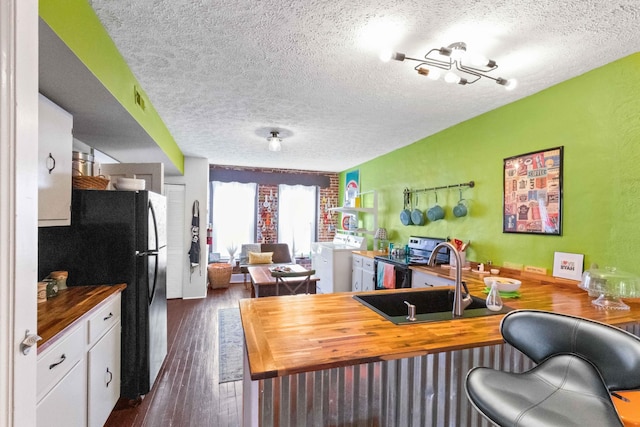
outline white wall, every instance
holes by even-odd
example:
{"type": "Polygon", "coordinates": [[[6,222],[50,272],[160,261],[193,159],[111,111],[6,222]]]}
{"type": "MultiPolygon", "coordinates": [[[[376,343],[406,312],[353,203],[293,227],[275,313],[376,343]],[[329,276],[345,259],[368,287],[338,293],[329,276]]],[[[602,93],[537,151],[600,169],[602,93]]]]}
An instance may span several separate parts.
{"type": "Polygon", "coordinates": [[[185,196],[185,254],[189,251],[191,244],[191,235],[192,205],[195,200],[199,200],[200,210],[200,232],[201,268],[196,268],[191,275],[188,258],[186,256],[183,265],[183,283],[182,294],[184,299],[203,298],[207,296],[207,261],[206,228],[208,220],[209,193],[208,189],[209,175],[209,166],[208,159],[185,157],[184,162],[184,168],[185,172],[183,176],[165,176],[165,184],[184,184],[186,189],[185,196]]]}

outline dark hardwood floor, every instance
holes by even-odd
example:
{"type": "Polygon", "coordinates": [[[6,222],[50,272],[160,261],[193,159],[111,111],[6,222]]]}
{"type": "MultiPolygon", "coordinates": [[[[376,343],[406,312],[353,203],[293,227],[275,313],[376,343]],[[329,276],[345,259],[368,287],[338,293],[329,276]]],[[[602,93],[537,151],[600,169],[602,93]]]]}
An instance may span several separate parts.
{"type": "Polygon", "coordinates": [[[121,399],[105,424],[106,427],[134,427],[178,426],[183,427],[240,426],[242,417],[242,381],[218,384],[218,340],[217,309],[237,306],[239,298],[248,298],[251,292],[245,289],[243,284],[233,284],[227,289],[209,289],[207,299],[184,300],[178,299],[168,301],[168,354],[154,387],[141,401],[133,402],[121,399]]]}

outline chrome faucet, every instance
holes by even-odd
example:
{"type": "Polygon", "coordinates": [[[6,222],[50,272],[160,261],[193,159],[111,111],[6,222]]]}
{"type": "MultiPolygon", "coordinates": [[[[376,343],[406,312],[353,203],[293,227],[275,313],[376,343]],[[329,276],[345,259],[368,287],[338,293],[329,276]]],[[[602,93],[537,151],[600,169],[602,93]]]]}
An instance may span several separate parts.
{"type": "Polygon", "coordinates": [[[461,278],[462,270],[460,254],[452,244],[448,242],[442,242],[435,246],[429,258],[428,263],[429,266],[433,266],[438,252],[443,247],[449,248],[454,255],[456,260],[456,276],[455,283],[454,300],[452,312],[453,317],[461,317],[465,308],[471,304],[472,300],[471,296],[468,293],[463,299],[462,294],[462,282],[461,278]]]}

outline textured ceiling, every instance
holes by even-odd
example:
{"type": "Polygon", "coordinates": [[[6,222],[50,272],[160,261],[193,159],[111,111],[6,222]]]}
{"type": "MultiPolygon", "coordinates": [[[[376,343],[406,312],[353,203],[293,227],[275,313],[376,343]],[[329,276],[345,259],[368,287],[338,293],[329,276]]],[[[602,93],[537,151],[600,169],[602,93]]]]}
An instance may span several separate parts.
{"type": "Polygon", "coordinates": [[[293,168],[328,171],[342,171],[416,141],[424,137],[640,50],[640,0],[510,0],[354,1],[350,2],[275,0],[89,0],[94,9],[185,155],[208,158],[211,164],[293,168]],[[385,45],[413,57],[421,57],[426,51],[460,41],[466,42],[470,51],[477,51],[497,61],[499,68],[491,74],[519,80],[518,88],[510,92],[488,79],[464,87],[418,76],[410,62],[381,62],[377,55],[385,45]],[[272,129],[282,131],[282,152],[268,152],[266,139],[272,129]],[[379,43],[364,42],[366,33],[380,38],[379,43]],[[382,23],[391,23],[395,30],[382,30],[382,23]]]}

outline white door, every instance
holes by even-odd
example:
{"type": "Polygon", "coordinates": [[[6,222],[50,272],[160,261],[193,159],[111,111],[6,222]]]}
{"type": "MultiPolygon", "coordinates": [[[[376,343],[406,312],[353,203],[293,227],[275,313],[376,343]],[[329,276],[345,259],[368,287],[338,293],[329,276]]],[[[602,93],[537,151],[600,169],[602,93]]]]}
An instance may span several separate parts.
{"type": "Polygon", "coordinates": [[[20,353],[20,343],[28,329],[32,334],[37,332],[36,286],[37,280],[37,249],[38,175],[37,171],[38,133],[38,0],[1,0],[0,6],[0,112],[0,208],[0,310],[0,427],[34,426],[36,422],[36,351],[33,347],[27,356],[20,353]]]}
{"type": "Polygon", "coordinates": [[[187,257],[184,246],[185,220],[185,185],[165,184],[165,194],[167,201],[167,299],[178,298],[182,298],[183,294],[182,289],[182,284],[184,268],[187,264],[187,257]]]}

